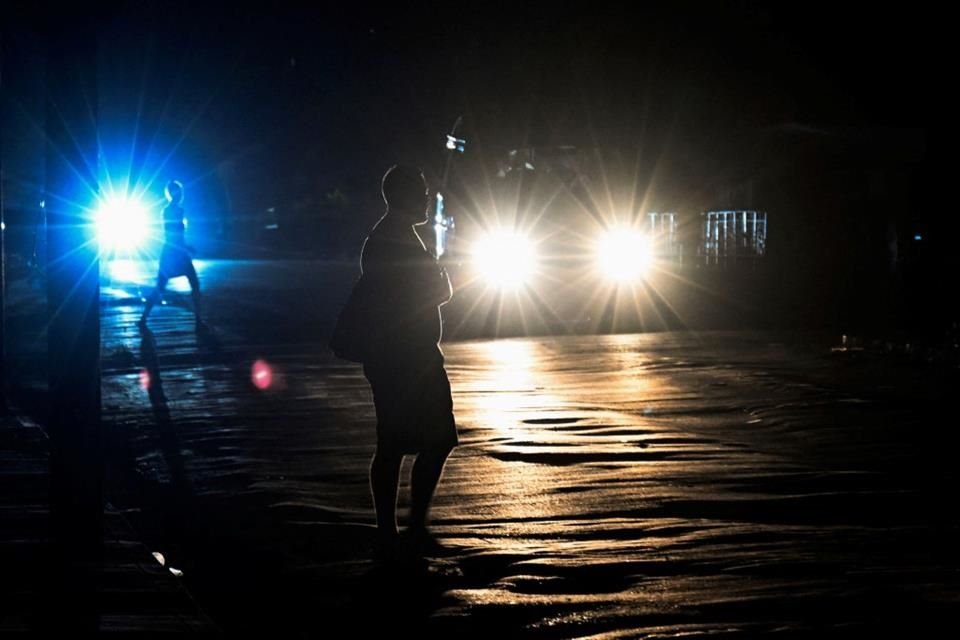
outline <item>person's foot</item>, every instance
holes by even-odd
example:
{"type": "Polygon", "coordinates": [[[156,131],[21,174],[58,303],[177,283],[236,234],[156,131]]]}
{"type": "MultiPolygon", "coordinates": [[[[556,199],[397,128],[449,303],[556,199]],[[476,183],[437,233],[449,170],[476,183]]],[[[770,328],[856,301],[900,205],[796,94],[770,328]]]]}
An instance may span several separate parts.
{"type": "Polygon", "coordinates": [[[404,551],[413,555],[421,557],[426,556],[434,556],[443,555],[446,549],[439,541],[433,533],[424,525],[411,525],[402,534],[404,551]]]}
{"type": "Polygon", "coordinates": [[[393,532],[387,531],[386,532],[377,530],[374,549],[374,559],[377,564],[389,564],[395,562],[399,555],[400,547],[400,538],[399,534],[395,529],[393,532]]]}

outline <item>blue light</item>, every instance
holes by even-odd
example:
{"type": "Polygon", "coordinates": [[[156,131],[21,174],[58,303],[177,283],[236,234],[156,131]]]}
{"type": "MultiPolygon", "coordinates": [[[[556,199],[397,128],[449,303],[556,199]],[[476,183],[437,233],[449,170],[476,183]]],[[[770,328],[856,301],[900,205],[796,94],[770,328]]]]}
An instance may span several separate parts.
{"type": "Polygon", "coordinates": [[[914,239],[916,241],[922,241],[922,239],[923,239],[921,234],[915,234],[914,239]]]}
{"type": "Polygon", "coordinates": [[[101,252],[106,253],[130,255],[140,250],[148,238],[150,229],[148,207],[138,196],[131,194],[105,194],[100,198],[95,217],[96,230],[101,252]]]}
{"type": "Polygon", "coordinates": [[[434,223],[433,227],[435,236],[435,253],[437,258],[442,257],[447,251],[447,246],[455,225],[453,217],[445,215],[445,209],[443,193],[437,192],[435,202],[436,206],[435,208],[434,223]]]}
{"type": "Polygon", "coordinates": [[[436,195],[436,207],[435,220],[437,223],[441,223],[444,217],[444,198],[442,193],[438,192],[436,195]]]}
{"type": "Polygon", "coordinates": [[[466,141],[462,138],[458,138],[454,136],[448,134],[447,137],[446,148],[452,151],[456,151],[460,153],[464,153],[466,141]]]}

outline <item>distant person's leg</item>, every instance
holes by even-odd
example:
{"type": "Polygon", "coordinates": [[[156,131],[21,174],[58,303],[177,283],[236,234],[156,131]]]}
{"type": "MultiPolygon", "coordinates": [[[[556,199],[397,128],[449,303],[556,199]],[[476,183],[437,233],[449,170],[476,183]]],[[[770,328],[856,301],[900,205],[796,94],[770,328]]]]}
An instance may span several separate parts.
{"type": "Polygon", "coordinates": [[[160,300],[168,282],[168,277],[161,271],[158,275],[156,285],[153,291],[147,299],[145,306],[140,319],[138,323],[141,328],[146,328],[146,322],[148,317],[156,303],[160,300]]]}
{"type": "Polygon", "coordinates": [[[200,287],[199,280],[192,261],[188,261],[186,267],[185,274],[188,279],[191,289],[191,294],[196,325],[199,327],[201,324],[200,287]]]}

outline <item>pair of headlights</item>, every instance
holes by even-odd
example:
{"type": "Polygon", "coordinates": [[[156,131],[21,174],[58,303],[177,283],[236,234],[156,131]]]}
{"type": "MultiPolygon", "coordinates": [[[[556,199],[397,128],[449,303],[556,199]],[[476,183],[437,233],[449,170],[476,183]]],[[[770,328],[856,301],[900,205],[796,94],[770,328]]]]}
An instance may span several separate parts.
{"type": "MultiPolygon", "coordinates": [[[[471,251],[471,261],[479,277],[490,286],[502,289],[515,289],[529,284],[537,272],[539,264],[537,244],[524,234],[510,231],[499,231],[486,234],[475,242],[471,251]]],[[[642,232],[627,228],[614,228],[606,231],[597,238],[592,249],[597,270],[610,281],[620,284],[639,281],[648,274],[653,263],[653,249],[651,239],[642,232]]]]}

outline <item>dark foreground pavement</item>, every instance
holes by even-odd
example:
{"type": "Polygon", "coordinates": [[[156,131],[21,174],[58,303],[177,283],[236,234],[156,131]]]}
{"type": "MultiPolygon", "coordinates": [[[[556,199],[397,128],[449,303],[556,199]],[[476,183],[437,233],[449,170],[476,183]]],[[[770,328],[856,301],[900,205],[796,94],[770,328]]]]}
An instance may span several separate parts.
{"type": "Polygon", "coordinates": [[[39,427],[9,414],[0,418],[0,564],[4,573],[0,593],[0,632],[1,636],[78,637],[105,634],[112,636],[182,633],[213,637],[220,634],[217,627],[200,609],[181,581],[160,564],[117,510],[108,506],[105,514],[102,558],[95,567],[86,566],[61,552],[52,535],[49,508],[49,462],[47,438],[39,427]]]}
{"type": "Polygon", "coordinates": [[[182,296],[156,311],[146,336],[134,326],[140,305],[135,284],[106,285],[103,309],[103,398],[110,453],[108,497],[149,548],[163,553],[200,606],[228,633],[243,636],[316,637],[346,626],[351,634],[381,627],[435,637],[730,637],[775,633],[780,637],[849,637],[862,633],[903,633],[919,637],[951,626],[960,606],[959,513],[955,502],[957,434],[950,417],[957,378],[955,369],[919,366],[864,352],[831,353],[826,346],[748,332],[579,336],[462,342],[445,345],[462,443],[449,461],[435,504],[434,528],[439,544],[424,562],[376,563],[366,472],[374,441],[370,395],[358,366],[332,359],[322,340],[337,298],[331,275],[312,264],[219,265],[202,272],[214,337],[196,336],[182,296]],[[258,359],[270,366],[270,385],[260,390],[252,376],[258,359]]]}

